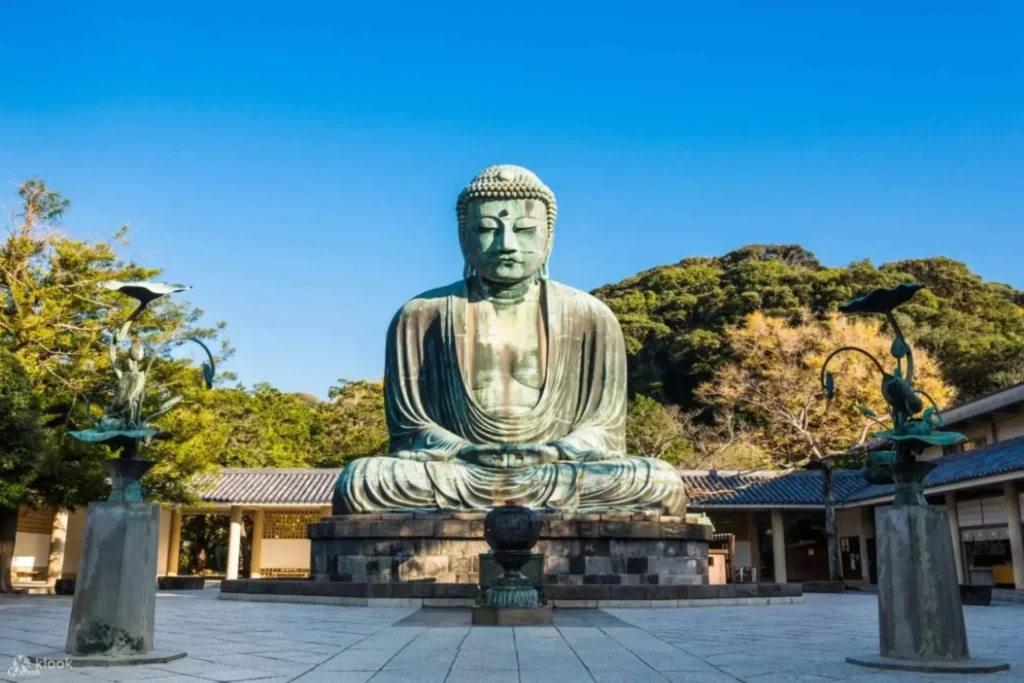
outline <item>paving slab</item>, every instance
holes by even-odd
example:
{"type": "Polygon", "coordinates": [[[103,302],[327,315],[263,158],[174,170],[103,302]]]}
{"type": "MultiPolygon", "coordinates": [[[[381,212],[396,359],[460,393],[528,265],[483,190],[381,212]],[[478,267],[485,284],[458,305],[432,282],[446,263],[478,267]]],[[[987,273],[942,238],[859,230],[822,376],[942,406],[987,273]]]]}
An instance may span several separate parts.
{"type": "MultiPolygon", "coordinates": [[[[305,604],[217,601],[215,589],[186,595],[157,595],[156,646],[190,652],[185,659],[154,666],[42,672],[30,678],[7,673],[13,658],[62,647],[72,602],[66,596],[0,596],[0,681],[16,683],[230,683],[249,681],[261,683],[388,683],[489,683],[627,683],[634,681],[705,683],[928,683],[953,679],[909,672],[876,672],[846,663],[844,657],[877,648],[877,605],[873,594],[809,595],[803,604],[664,609],[556,609],[552,626],[472,627],[468,608],[354,607],[305,604]]],[[[1024,681],[1024,649],[1019,634],[1024,618],[1024,604],[1000,603],[989,606],[967,606],[964,613],[972,655],[1011,662],[1011,671],[981,676],[954,676],[959,681],[1024,681]]]]}

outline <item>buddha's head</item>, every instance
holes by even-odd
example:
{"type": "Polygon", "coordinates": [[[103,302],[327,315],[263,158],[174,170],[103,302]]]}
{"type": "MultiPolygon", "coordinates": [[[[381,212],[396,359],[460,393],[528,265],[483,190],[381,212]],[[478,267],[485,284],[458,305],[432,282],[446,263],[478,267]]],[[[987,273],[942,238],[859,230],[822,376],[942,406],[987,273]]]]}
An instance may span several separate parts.
{"type": "Polygon", "coordinates": [[[512,165],[495,165],[482,170],[459,195],[456,209],[459,227],[460,244],[466,263],[466,275],[476,274],[486,280],[501,283],[516,283],[532,278],[546,278],[548,258],[552,247],[557,209],[554,194],[536,175],[523,167],[512,165]]]}

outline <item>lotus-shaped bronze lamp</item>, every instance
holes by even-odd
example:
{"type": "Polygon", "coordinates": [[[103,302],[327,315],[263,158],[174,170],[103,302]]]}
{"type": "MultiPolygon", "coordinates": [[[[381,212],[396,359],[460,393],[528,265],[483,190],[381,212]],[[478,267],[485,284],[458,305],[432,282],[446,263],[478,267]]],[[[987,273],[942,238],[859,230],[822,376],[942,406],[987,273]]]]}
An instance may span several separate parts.
{"type": "MultiPolygon", "coordinates": [[[[159,283],[110,281],[102,283],[100,287],[120,292],[139,301],[139,305],[117,332],[110,333],[107,345],[111,366],[116,378],[116,388],[111,402],[92,429],[69,431],[72,437],[84,442],[106,444],[121,456],[105,463],[113,483],[109,501],[141,501],[142,491],[139,479],[154,463],[136,458],[140,444],[148,444],[154,439],[168,438],[171,434],[162,432],[151,425],[153,420],[169,411],[181,401],[181,396],[166,397],[152,413],[143,416],[142,410],[148,371],[154,359],[159,356],[158,350],[147,354],[147,349],[138,337],[133,339],[126,357],[123,361],[118,357],[119,344],[127,337],[133,322],[148,304],[166,295],[187,290],[188,286],[159,283]],[[148,363],[143,362],[149,355],[148,363]]],[[[199,344],[206,353],[208,361],[203,363],[203,380],[208,389],[212,387],[215,371],[214,358],[208,347],[198,339],[191,337],[185,339],[199,344]]]]}
{"type": "MultiPolygon", "coordinates": [[[[848,346],[835,350],[826,358],[821,371],[821,382],[825,395],[831,400],[835,390],[834,376],[827,370],[830,361],[841,353],[849,351],[865,355],[882,374],[881,393],[888,407],[891,428],[875,433],[875,437],[888,442],[889,450],[873,453],[865,465],[865,476],[874,484],[887,478],[896,484],[895,505],[926,504],[923,494],[923,480],[933,465],[916,461],[916,456],[928,446],[948,446],[962,441],[966,438],[958,433],[941,430],[942,422],[939,408],[927,393],[913,386],[914,367],[913,354],[892,312],[895,307],[910,300],[924,285],[917,283],[905,283],[892,288],[875,290],[840,307],[843,313],[884,314],[895,335],[890,351],[897,364],[892,372],[887,371],[880,361],[861,347],[848,346]],[[924,407],[925,398],[931,405],[918,417],[924,407]]],[[[884,424],[868,407],[858,406],[862,414],[880,424],[884,424]]]]}
{"type": "Polygon", "coordinates": [[[865,295],[858,297],[839,307],[839,311],[847,314],[860,313],[872,313],[883,314],[888,313],[900,305],[908,301],[920,290],[925,287],[922,283],[903,283],[887,289],[877,289],[865,295]]]}

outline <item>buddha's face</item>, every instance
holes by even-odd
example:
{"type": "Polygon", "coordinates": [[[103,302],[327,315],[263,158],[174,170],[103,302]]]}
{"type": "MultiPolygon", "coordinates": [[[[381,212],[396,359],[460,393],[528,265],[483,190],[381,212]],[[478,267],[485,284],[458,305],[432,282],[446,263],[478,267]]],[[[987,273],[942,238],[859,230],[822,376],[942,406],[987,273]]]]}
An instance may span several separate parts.
{"type": "Polygon", "coordinates": [[[544,264],[550,237],[548,226],[546,205],[543,201],[530,199],[473,200],[467,205],[466,222],[463,238],[463,247],[466,258],[480,276],[493,282],[512,283],[519,282],[534,276],[544,264]]]}

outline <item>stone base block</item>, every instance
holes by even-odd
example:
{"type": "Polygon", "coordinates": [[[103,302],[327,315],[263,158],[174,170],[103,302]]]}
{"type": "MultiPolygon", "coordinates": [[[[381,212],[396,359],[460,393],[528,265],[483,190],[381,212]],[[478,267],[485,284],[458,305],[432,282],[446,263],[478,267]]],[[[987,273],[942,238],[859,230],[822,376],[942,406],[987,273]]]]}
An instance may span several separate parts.
{"type": "Polygon", "coordinates": [[[144,655],[152,651],[155,608],[157,548],[159,532],[159,505],[137,502],[101,502],[90,504],[82,547],[66,644],[66,654],[75,657],[108,657],[116,659],[144,655]]]}
{"type": "Polygon", "coordinates": [[[878,569],[880,653],[883,659],[925,663],[936,662],[965,661],[969,658],[968,646],[952,544],[945,508],[920,505],[906,505],[876,509],[878,569]]]}
{"type": "Polygon", "coordinates": [[[1010,664],[983,659],[970,659],[963,661],[939,661],[905,660],[894,659],[875,655],[866,655],[854,657],[847,657],[846,662],[861,666],[886,670],[929,673],[984,674],[1010,670],[1010,664]]]}
{"type": "Polygon", "coordinates": [[[552,624],[552,609],[549,605],[541,607],[524,609],[520,608],[508,608],[474,607],[472,614],[472,624],[483,626],[513,626],[546,625],[552,624]]]}
{"type": "MultiPolygon", "coordinates": [[[[327,518],[308,526],[311,543],[311,576],[316,582],[393,583],[426,582],[479,584],[487,573],[486,558],[490,550],[483,536],[484,512],[465,513],[345,515],[327,518]]],[[[603,515],[540,514],[541,534],[533,552],[542,557],[543,585],[706,585],[708,581],[708,546],[712,536],[710,526],[686,522],[684,518],[619,513],[603,515]]]]}
{"type": "Polygon", "coordinates": [[[960,585],[961,604],[966,605],[991,605],[993,592],[993,586],[960,585]]]}
{"type": "Polygon", "coordinates": [[[805,581],[803,584],[803,593],[843,593],[846,589],[844,581],[805,581]]]}
{"type": "Polygon", "coordinates": [[[157,578],[157,584],[158,590],[200,590],[204,589],[206,581],[205,577],[201,576],[162,576],[157,578]]]}
{"type": "Polygon", "coordinates": [[[30,661],[37,663],[45,667],[52,663],[61,663],[57,668],[105,667],[158,664],[174,661],[185,657],[188,653],[166,650],[151,650],[145,654],[113,655],[89,655],[85,656],[73,655],[61,651],[57,651],[29,657],[30,661]]]}
{"type": "MultiPolygon", "coordinates": [[[[382,584],[378,583],[320,582],[306,580],[244,579],[220,582],[220,599],[246,599],[291,602],[315,602],[364,606],[376,604],[421,604],[425,606],[464,606],[477,604],[482,594],[477,586],[470,584],[448,584],[423,582],[382,584]]],[[[786,604],[803,600],[801,584],[760,583],[756,584],[692,585],[545,585],[545,599],[558,606],[613,603],[622,606],[639,603],[678,606],[786,604]]]]}

